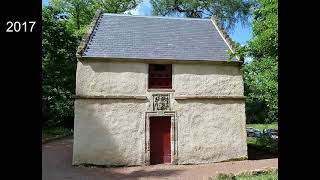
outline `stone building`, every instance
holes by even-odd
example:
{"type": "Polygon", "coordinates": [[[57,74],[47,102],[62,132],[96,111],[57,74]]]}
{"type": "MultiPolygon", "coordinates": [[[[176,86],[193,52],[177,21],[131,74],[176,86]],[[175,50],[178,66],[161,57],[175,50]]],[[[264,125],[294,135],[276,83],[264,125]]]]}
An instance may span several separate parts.
{"type": "Polygon", "coordinates": [[[88,33],[81,43],[77,52],[76,93],[75,108],[73,164],[90,164],[112,166],[121,166],[144,165],[163,163],[180,164],[196,164],[217,162],[226,160],[247,158],[247,152],[245,122],[245,103],[243,77],[240,67],[243,62],[236,58],[229,60],[228,50],[232,50],[230,43],[215,20],[211,19],[152,17],[110,14],[98,12],[94,18],[88,33]]]}

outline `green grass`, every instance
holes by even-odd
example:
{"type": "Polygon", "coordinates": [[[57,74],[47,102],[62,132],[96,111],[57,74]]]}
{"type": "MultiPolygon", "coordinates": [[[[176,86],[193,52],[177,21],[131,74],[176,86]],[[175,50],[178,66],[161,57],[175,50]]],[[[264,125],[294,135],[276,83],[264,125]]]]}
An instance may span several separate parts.
{"type": "Polygon", "coordinates": [[[222,174],[218,175],[218,177],[214,180],[278,180],[278,171],[276,168],[275,170],[261,171],[257,172],[253,172],[243,173],[238,175],[228,174],[222,174]]]}
{"type": "Polygon", "coordinates": [[[246,126],[247,128],[250,127],[258,129],[261,131],[264,129],[269,128],[274,129],[278,129],[278,123],[274,123],[270,124],[247,124],[246,126]]]}
{"type": "Polygon", "coordinates": [[[257,145],[258,143],[258,139],[255,137],[247,137],[247,144],[253,145],[257,145]]]}
{"type": "Polygon", "coordinates": [[[54,127],[50,128],[46,128],[42,130],[42,138],[45,139],[51,139],[53,138],[66,136],[73,134],[71,133],[73,132],[68,129],[61,127],[54,127]]]}

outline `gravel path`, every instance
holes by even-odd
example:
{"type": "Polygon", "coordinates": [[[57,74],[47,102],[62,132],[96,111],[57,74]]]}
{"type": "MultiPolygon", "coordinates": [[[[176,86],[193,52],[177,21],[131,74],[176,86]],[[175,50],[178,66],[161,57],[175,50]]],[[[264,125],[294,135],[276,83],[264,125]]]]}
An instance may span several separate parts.
{"type": "Polygon", "coordinates": [[[67,138],[63,139],[50,142],[42,145],[42,180],[62,180],[66,179],[73,180],[90,180],[129,179],[133,180],[142,179],[190,179],[194,180],[201,179],[201,180],[208,179],[215,176],[220,173],[239,173],[245,171],[262,169],[273,168],[278,168],[278,159],[276,158],[269,159],[251,160],[228,162],[200,165],[159,165],[136,167],[107,168],[89,167],[75,167],[71,165],[72,157],[72,138],[67,138]]]}

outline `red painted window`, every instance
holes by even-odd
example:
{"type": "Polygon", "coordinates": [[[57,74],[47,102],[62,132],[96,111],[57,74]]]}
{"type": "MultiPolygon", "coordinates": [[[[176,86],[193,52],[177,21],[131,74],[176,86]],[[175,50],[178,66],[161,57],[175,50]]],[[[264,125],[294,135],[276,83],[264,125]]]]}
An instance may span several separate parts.
{"type": "Polygon", "coordinates": [[[170,64],[149,64],[149,79],[148,88],[151,89],[171,89],[172,87],[172,65],[170,64]]]}

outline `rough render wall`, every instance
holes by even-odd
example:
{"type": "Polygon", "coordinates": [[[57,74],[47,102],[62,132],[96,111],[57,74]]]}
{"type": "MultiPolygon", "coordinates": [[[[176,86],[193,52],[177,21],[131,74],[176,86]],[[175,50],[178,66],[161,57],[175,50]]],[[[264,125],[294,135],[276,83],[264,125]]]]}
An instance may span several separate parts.
{"type": "Polygon", "coordinates": [[[174,72],[173,81],[173,86],[175,90],[175,95],[222,95],[243,95],[244,93],[243,82],[240,68],[236,66],[230,66],[203,64],[177,64],[173,66],[173,74],[174,72]]]}
{"type": "MultiPolygon", "coordinates": [[[[147,79],[148,65],[141,63],[120,63],[93,62],[89,63],[78,63],[77,74],[77,95],[146,95],[149,100],[75,100],[75,114],[74,151],[73,164],[80,164],[84,163],[110,165],[140,165],[144,163],[145,147],[144,111],[152,111],[152,95],[157,92],[147,92],[147,79]]],[[[191,64],[173,64],[173,88],[176,92],[170,92],[171,100],[171,110],[176,111],[178,128],[178,164],[193,164],[215,162],[231,159],[246,157],[247,153],[245,126],[245,114],[244,101],[238,100],[174,100],[174,96],[183,95],[243,95],[243,82],[241,72],[237,66],[226,66],[191,64]]]]}
{"type": "MultiPolygon", "coordinates": [[[[145,121],[144,116],[148,104],[146,100],[118,99],[76,99],[75,104],[74,141],[73,164],[87,164],[110,165],[140,165],[144,164],[144,149],[145,145],[144,138],[144,125],[145,121]]],[[[105,95],[145,95],[146,89],[146,81],[147,65],[140,63],[114,63],[94,62],[88,63],[78,62],[77,69],[76,94],[88,96],[105,95]]]]}
{"type": "MultiPolygon", "coordinates": [[[[243,158],[247,157],[247,148],[245,126],[245,102],[242,100],[182,100],[174,101],[173,104],[177,113],[178,129],[178,164],[193,164],[215,162],[231,159],[243,158]]],[[[238,96],[243,96],[244,90],[242,73],[239,67],[235,66],[219,66],[204,64],[193,65],[187,64],[174,65],[173,72],[173,87],[175,90],[175,96],[182,95],[186,95],[219,96],[223,95],[238,96]]]]}
{"type": "Polygon", "coordinates": [[[246,136],[245,129],[245,114],[244,103],[240,102],[225,100],[218,100],[214,101],[210,100],[186,100],[176,105],[178,124],[178,164],[193,164],[214,162],[232,159],[243,158],[247,156],[246,136]]]}
{"type": "Polygon", "coordinates": [[[73,164],[86,164],[109,165],[140,165],[144,164],[144,149],[145,145],[144,138],[144,123],[145,101],[119,100],[77,100],[75,103],[74,151],[73,156],[73,164]]]}
{"type": "Polygon", "coordinates": [[[78,62],[77,68],[76,81],[76,95],[88,95],[86,96],[94,95],[145,95],[147,79],[146,75],[148,66],[149,65],[140,63],[115,63],[93,62],[78,62]]]}

